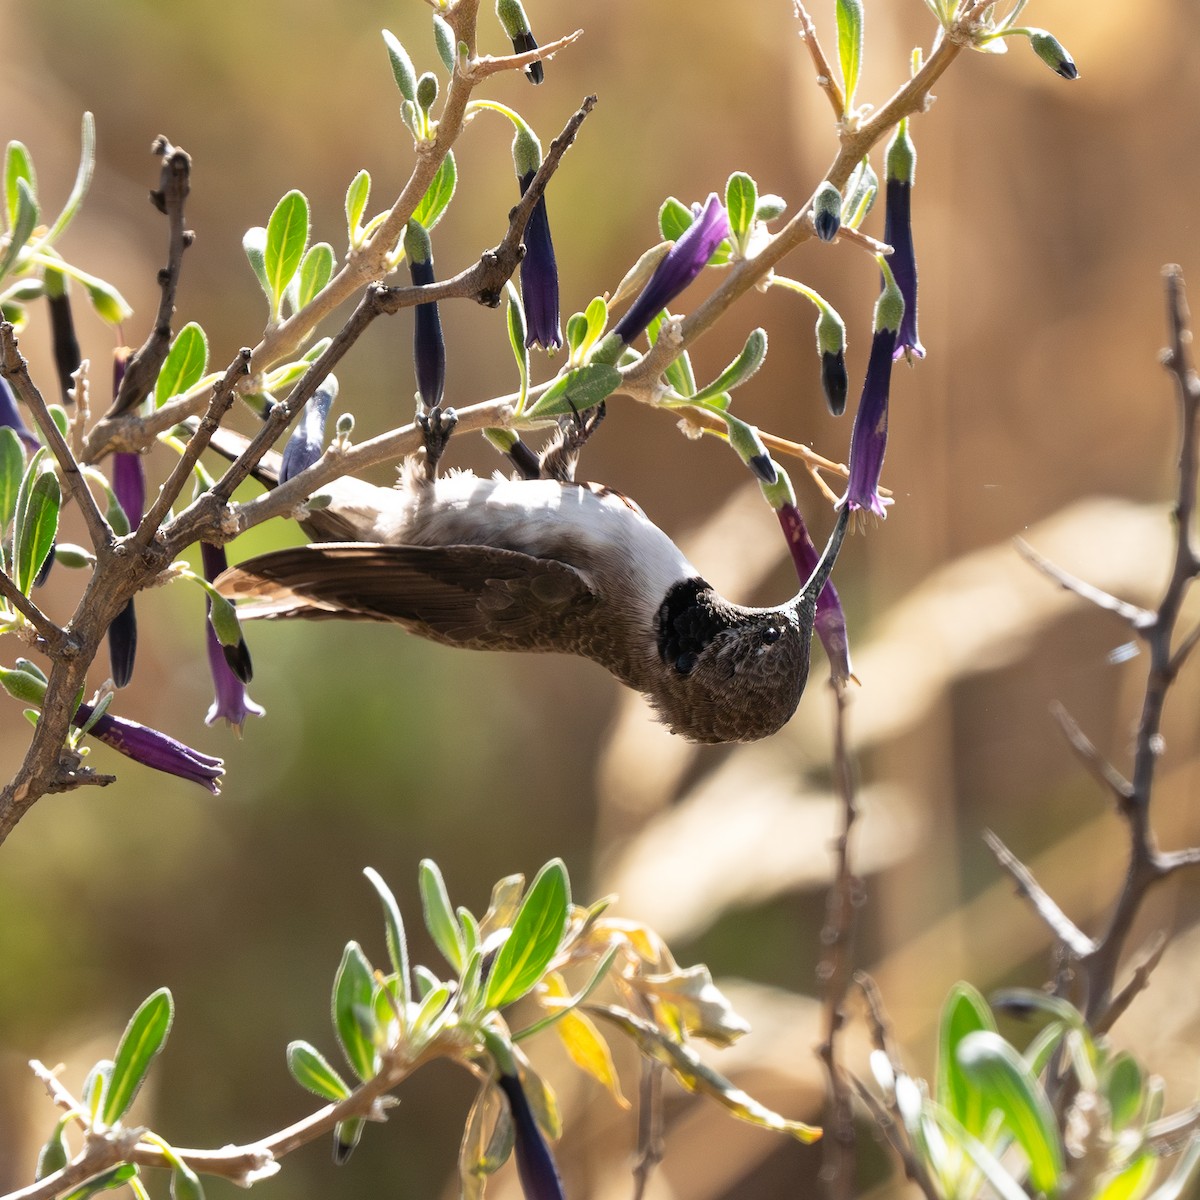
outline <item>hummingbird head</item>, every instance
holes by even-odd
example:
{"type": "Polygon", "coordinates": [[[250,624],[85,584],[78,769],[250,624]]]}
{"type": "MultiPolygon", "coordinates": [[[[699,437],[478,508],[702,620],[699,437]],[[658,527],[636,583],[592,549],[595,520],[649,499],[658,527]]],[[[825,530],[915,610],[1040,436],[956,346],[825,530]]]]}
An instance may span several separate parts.
{"type": "Polygon", "coordinates": [[[658,706],[664,720],[674,732],[697,742],[711,743],[758,740],[777,732],[793,715],[807,682],[813,620],[803,621],[796,605],[772,609],[746,609],[730,605],[712,593],[712,615],[723,623],[700,648],[683,651],[666,665],[670,683],[658,706]]]}
{"type": "Polygon", "coordinates": [[[821,561],[797,596],[777,608],[747,608],[729,603],[701,578],[691,578],[672,586],[659,609],[657,628],[659,654],[666,680],[651,696],[662,718],[672,731],[693,741],[709,743],[755,741],[777,732],[795,712],[807,682],[817,601],[832,568],[845,533],[848,515],[843,509],[821,561]]]}

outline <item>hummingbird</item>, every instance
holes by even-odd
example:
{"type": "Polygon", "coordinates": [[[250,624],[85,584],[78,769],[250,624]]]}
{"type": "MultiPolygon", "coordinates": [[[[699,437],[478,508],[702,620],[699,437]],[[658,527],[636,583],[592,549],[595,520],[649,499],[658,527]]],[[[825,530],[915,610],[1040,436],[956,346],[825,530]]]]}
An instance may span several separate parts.
{"type": "MultiPolygon", "coordinates": [[[[219,577],[215,586],[249,618],[355,619],[394,622],[412,633],[447,645],[473,649],[570,653],[591,659],[646,697],[671,732],[698,743],[750,742],[773,734],[792,717],[806,685],[817,598],[830,574],[847,528],[848,512],[843,508],[817,568],[795,597],[776,607],[744,607],[722,597],[635,502],[609,486],[573,480],[574,458],[589,429],[544,453],[533,465],[513,455],[522,478],[482,478],[468,471],[437,472],[436,463],[453,422],[452,409],[426,417],[426,456],[406,459],[395,487],[387,488],[346,476],[321,489],[330,502],[307,512],[300,522],[314,542],[249,558],[219,577]]],[[[271,466],[259,476],[270,482],[271,466]]]]}

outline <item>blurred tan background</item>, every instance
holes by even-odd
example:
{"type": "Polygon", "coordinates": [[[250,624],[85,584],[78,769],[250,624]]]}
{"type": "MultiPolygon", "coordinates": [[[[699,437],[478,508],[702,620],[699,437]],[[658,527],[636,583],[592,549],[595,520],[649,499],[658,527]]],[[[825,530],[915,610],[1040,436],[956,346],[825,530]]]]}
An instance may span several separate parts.
{"type": "MultiPolygon", "coordinates": [[[[227,758],[229,778],[220,798],[96,751],[119,785],[41,801],[0,854],[0,1190],[24,1185],[53,1117],[24,1060],[64,1061],[73,1087],[151,989],[172,987],[177,1025],[142,1112],[165,1137],[192,1146],[255,1139],[310,1110],[284,1066],[285,1043],[304,1037],[334,1055],[327,996],[343,944],[352,937],[382,959],[380,913],[360,869],[371,864],[391,881],[408,916],[417,960],[435,961],[417,926],[416,863],[436,857],[456,901],[480,912],[495,878],[563,855],[580,899],[620,891],[622,911],[661,928],[682,962],[706,961],[756,1028],[716,1063],[789,1116],[820,1119],[815,972],[835,812],[828,795],[830,707],[820,652],[800,714],[780,737],[748,749],[686,747],[652,724],[643,705],[587,662],[458,654],[379,627],[254,628],[255,698],[269,710],[237,740],[200,724],[209,701],[199,594],[178,586],[139,599],[142,642],[136,675],[118,708],[227,758]]],[[[932,1071],[931,1024],[951,982],[1040,984],[1052,967],[1051,946],[982,846],[981,829],[994,828],[1090,932],[1120,881],[1123,831],[1052,727],[1047,705],[1060,699],[1117,765],[1126,766],[1146,663],[1111,661],[1126,633],[1037,578],[1010,546],[1019,534],[1068,568],[1137,601],[1152,602],[1165,578],[1176,408],[1156,355],[1164,340],[1160,266],[1177,260],[1200,289],[1196,208],[1200,187],[1200,10],[1189,0],[1126,5],[1037,0],[1026,14],[1072,50],[1082,79],[1067,85],[1018,43],[1006,57],[963,56],[912,131],[920,154],[914,205],[927,361],[897,372],[885,482],[897,496],[887,522],[852,540],[837,571],[861,681],[851,718],[865,799],[855,858],[868,880],[855,961],[876,973],[913,1071],[932,1071]]],[[[266,308],[239,244],[291,186],[310,196],[316,236],[344,249],[343,192],[361,166],[374,175],[373,212],[403,183],[411,154],[378,29],[392,28],[423,70],[436,65],[426,7],[412,0],[155,3],[1,0],[0,135],[31,147],[46,207],[66,196],[76,165],[81,111],[96,112],[100,160],[90,200],[63,248],[76,263],[117,283],[137,311],[125,338],[139,344],[156,303],[164,223],[144,200],[157,175],[149,144],[161,132],[193,155],[194,171],[178,322],[201,321],[219,365],[259,336],[266,308]]],[[[834,132],[786,0],[740,5],[528,2],[540,41],[583,26],[586,39],[548,64],[542,89],[506,77],[488,93],[520,108],[547,142],[586,93],[601,97],[549,196],[566,316],[615,283],[656,234],[655,211],[666,194],[698,200],[740,168],[796,206],[834,155],[834,132]]],[[[629,492],[734,599],[774,603],[794,589],[773,520],[724,446],[684,441],[667,417],[618,403],[585,457],[585,473],[629,492]]],[[[471,1080],[436,1067],[411,1080],[388,1126],[370,1129],[348,1167],[334,1171],[324,1142],[294,1155],[263,1197],[448,1196],[471,1080]]],[[[852,417],[834,422],[820,401],[810,310],[790,295],[750,297],[696,353],[698,375],[714,375],[757,323],[771,335],[769,364],[735,400],[742,417],[844,459],[852,417]]],[[[667,1155],[651,1194],[688,1200],[811,1194],[820,1153],[728,1121],[708,1103],[670,1092],[667,1155]]],[[[1157,982],[1118,1030],[1184,1106],[1197,1090],[1196,880],[1176,881],[1157,894],[1138,935],[1178,931],[1157,982]]],[[[571,1197],[626,1196],[635,1122],[596,1087],[571,1077],[548,1044],[533,1054],[559,1084],[568,1128],[559,1153],[571,1197]]],[[[460,193],[434,240],[439,273],[452,274],[500,237],[514,193],[506,128],[485,117],[459,143],[460,193]]],[[[405,315],[373,326],[338,376],[361,437],[411,416],[410,328],[405,315]]],[[[1195,803],[1200,675],[1182,677],[1169,709],[1157,821],[1166,846],[1200,841],[1195,803]]],[[[450,403],[472,403],[513,387],[506,335],[496,312],[445,306],[450,403]]],[[[807,247],[785,268],[823,291],[848,320],[853,392],[862,381],[877,274],[865,255],[845,244],[807,247]]],[[[863,101],[884,100],[933,30],[920,0],[869,3],[863,101]]],[[[77,319],[102,408],[113,336],[78,303],[77,319]]],[[[900,1194],[885,1154],[863,1133],[860,1189],[900,1194]]],[[[40,311],[22,341],[45,391],[54,386],[40,311]]],[[[26,734],[16,703],[7,702],[0,770],[18,763],[26,734]]],[[[800,502],[822,534],[829,521],[813,486],[798,478],[800,502]]],[[[64,616],[78,583],[59,570],[47,594],[64,616]]],[[[450,458],[491,470],[489,451],[465,437],[450,458]]],[[[832,2],[811,10],[832,54],[832,2]]],[[[518,1194],[510,1168],[494,1184],[498,1198],[518,1194]]],[[[294,533],[258,531],[245,553],[294,533]]],[[[487,21],[487,49],[505,45],[487,21]]]]}

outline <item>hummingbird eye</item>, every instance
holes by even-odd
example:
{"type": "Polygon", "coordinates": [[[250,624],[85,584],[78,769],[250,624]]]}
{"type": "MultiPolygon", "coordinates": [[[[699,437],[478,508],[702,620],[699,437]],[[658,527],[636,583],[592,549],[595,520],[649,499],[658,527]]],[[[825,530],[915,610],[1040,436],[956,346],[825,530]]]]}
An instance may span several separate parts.
{"type": "Polygon", "coordinates": [[[765,645],[773,644],[780,639],[782,632],[780,628],[776,626],[769,626],[762,630],[761,637],[762,643],[765,645]]]}

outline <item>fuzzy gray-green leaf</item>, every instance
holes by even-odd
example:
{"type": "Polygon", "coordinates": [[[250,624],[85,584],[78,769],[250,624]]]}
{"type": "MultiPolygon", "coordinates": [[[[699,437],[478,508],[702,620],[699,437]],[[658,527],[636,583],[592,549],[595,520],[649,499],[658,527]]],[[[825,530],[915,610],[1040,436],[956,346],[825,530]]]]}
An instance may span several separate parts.
{"type": "Polygon", "coordinates": [[[141,1004],[128,1024],[115,1053],[112,1077],[105,1095],[102,1116],[105,1124],[112,1125],[127,1112],[145,1078],[153,1059],[161,1050],[167,1039],[173,1019],[173,1002],[169,989],[161,988],[154,992],[141,1004]]]}

